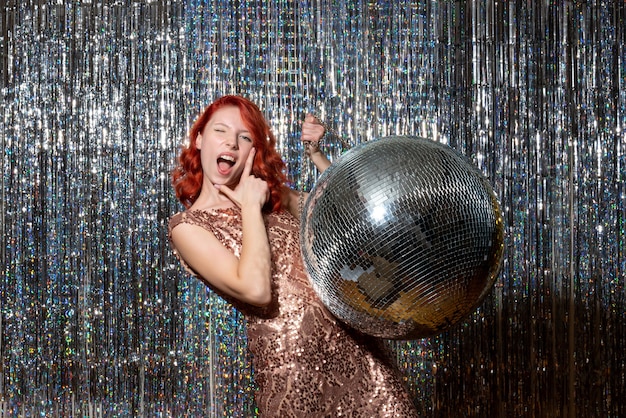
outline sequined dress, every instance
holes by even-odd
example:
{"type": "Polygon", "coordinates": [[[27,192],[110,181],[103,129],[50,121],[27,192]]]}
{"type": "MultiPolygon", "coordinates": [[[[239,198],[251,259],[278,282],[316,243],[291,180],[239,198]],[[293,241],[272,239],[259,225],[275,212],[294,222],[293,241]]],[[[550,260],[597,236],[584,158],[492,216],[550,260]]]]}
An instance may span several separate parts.
{"type": "MultiPolygon", "coordinates": [[[[252,354],[254,378],[258,388],[255,398],[261,416],[266,417],[406,417],[417,416],[415,409],[397,373],[384,359],[384,354],[371,344],[373,339],[358,335],[341,324],[325,308],[309,284],[300,253],[298,221],[288,212],[266,214],[265,220],[272,251],[272,281],[273,303],[262,309],[230,300],[247,318],[248,347],[252,354]]],[[[228,248],[239,257],[242,243],[241,211],[237,207],[205,211],[186,211],[174,215],[170,221],[170,230],[181,223],[198,225],[212,232],[228,248]]]]}

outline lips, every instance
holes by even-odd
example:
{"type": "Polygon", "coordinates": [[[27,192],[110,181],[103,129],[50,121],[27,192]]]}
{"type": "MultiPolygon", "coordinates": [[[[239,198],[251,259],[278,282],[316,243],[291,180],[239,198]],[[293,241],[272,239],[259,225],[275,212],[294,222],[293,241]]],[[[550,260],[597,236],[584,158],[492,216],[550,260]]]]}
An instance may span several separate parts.
{"type": "Polygon", "coordinates": [[[217,159],[218,172],[223,175],[227,175],[230,171],[236,162],[236,158],[232,155],[228,154],[220,154],[217,159]]]}

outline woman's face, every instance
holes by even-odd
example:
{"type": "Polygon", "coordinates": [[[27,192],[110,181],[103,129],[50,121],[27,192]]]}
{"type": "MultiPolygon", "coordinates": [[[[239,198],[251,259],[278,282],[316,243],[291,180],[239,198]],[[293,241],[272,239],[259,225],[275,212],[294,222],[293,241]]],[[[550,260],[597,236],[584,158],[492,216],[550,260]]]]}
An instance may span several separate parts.
{"type": "Polygon", "coordinates": [[[209,181],[213,184],[226,185],[232,188],[237,185],[241,176],[247,157],[253,146],[253,140],[241,117],[239,109],[234,106],[225,106],[215,111],[200,134],[196,138],[195,145],[201,152],[201,160],[205,181],[209,181]]]}

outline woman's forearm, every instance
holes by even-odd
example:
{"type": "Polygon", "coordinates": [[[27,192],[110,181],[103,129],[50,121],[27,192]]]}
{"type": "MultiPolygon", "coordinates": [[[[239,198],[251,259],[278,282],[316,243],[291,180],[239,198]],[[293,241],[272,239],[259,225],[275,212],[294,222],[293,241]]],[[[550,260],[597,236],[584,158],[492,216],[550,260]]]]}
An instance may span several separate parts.
{"type": "Polygon", "coordinates": [[[249,297],[261,305],[268,304],[271,300],[271,256],[270,247],[265,224],[262,213],[258,208],[250,207],[242,207],[242,246],[239,264],[239,277],[245,281],[249,287],[249,297]]]}
{"type": "Polygon", "coordinates": [[[328,159],[326,155],[317,148],[317,151],[311,152],[310,157],[311,160],[320,173],[324,172],[331,164],[330,160],[328,159]]]}

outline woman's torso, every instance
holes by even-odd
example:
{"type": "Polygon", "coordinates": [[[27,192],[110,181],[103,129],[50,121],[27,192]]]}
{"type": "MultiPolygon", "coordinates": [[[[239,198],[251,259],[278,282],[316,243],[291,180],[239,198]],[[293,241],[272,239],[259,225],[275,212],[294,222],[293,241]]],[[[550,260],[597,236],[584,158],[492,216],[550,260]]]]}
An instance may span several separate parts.
{"type": "MultiPolygon", "coordinates": [[[[299,239],[299,222],[287,212],[266,214],[266,222],[272,257],[272,282],[273,302],[266,308],[257,308],[229,299],[247,318],[248,347],[253,355],[254,377],[258,387],[256,401],[260,411],[269,411],[268,416],[309,416],[313,417],[336,416],[347,412],[372,416],[414,416],[415,412],[405,390],[398,377],[380,353],[365,338],[347,329],[334,318],[323,305],[311,286],[302,262],[299,239]]],[[[170,223],[170,229],[182,222],[195,224],[210,231],[238,257],[241,251],[241,212],[236,208],[183,212],[174,216],[170,223]]]]}

